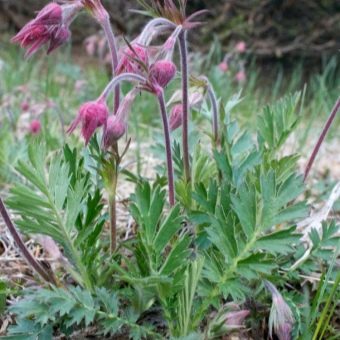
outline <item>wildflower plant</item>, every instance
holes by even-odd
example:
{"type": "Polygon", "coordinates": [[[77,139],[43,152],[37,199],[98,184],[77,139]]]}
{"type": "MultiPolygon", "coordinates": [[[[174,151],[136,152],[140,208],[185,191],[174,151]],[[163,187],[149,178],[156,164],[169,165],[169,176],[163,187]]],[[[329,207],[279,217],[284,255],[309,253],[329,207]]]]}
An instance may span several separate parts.
{"type": "MultiPolygon", "coordinates": [[[[206,11],[186,15],[186,0],[139,1],[150,20],[135,39],[118,49],[108,13],[100,0],[76,0],[66,4],[50,3],[12,39],[26,49],[29,57],[46,44],[49,54],[69,38],[71,21],[83,10],[101,25],[110,49],[112,77],[97,98],[89,98],[80,107],[67,131],[70,135],[80,128],[86,151],[81,151],[66,144],[61,150],[48,150],[39,121],[30,124],[30,133],[36,135],[28,147],[27,156],[18,162],[15,170],[18,180],[11,188],[5,203],[0,199],[0,213],[23,256],[38,275],[39,286],[24,290],[21,299],[10,306],[8,310],[16,316],[16,323],[9,328],[9,335],[14,337],[51,338],[55,329],[66,335],[93,325],[100,336],[111,334],[134,339],[212,339],[247,330],[256,311],[249,301],[265,305],[269,322],[270,336],[275,335],[280,339],[289,339],[301,333],[299,318],[295,315],[301,296],[292,296],[288,305],[284,297],[293,294],[285,283],[290,276],[299,285],[299,274],[310,274],[311,263],[325,251],[334,256],[339,239],[336,224],[325,225],[319,235],[314,229],[310,234],[312,249],[308,254],[301,240],[306,237],[296,226],[308,214],[309,208],[304,199],[305,181],[330,123],[326,127],[308,165],[304,178],[297,171],[298,154],[282,156],[283,147],[298,125],[301,94],[297,93],[263,109],[254,132],[243,131],[232,117],[231,110],[236,104],[235,98],[224,104],[217,96],[213,85],[205,75],[190,74],[187,36],[191,29],[203,24],[198,18],[206,11]],[[166,177],[163,164],[153,181],[126,170],[122,163],[134,136],[127,138],[131,109],[143,90],[152,95],[158,105],[162,127],[161,157],[166,159],[166,177]],[[28,251],[16,226],[24,233],[48,237],[47,247],[63,249],[57,256],[62,268],[57,271],[42,264],[28,251]],[[123,177],[133,183],[135,189],[129,200],[129,212],[134,222],[126,237],[119,237],[117,229],[117,188],[123,177]],[[209,113],[212,125],[203,132],[191,116],[190,111],[200,111],[203,105],[209,113]],[[168,85],[177,78],[181,78],[181,86],[165,100],[168,85]],[[189,150],[189,125],[193,126],[197,138],[189,150]],[[124,95],[120,89],[123,82],[129,84],[129,91],[124,95]],[[155,38],[165,38],[160,46],[151,45],[155,38]],[[176,65],[177,42],[180,56],[180,67],[176,65]],[[272,296],[271,308],[263,284],[272,296]],[[7,207],[16,214],[14,221],[7,207]],[[180,134],[180,141],[176,140],[175,133],[180,134]]],[[[332,266],[332,256],[323,256],[319,267],[332,266]]],[[[235,48],[235,53],[244,54],[247,46],[241,41],[235,48]]],[[[332,123],[339,106],[338,101],[330,117],[332,123]]],[[[227,59],[220,70],[228,71],[227,59]]]]}

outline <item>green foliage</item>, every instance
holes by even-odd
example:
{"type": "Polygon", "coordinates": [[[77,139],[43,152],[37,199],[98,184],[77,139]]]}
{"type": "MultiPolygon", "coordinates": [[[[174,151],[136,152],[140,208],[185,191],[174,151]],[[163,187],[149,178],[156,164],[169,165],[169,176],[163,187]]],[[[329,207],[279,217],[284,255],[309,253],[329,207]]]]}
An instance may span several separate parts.
{"type": "Polygon", "coordinates": [[[7,291],[7,286],[5,282],[1,281],[0,282],[0,316],[3,313],[6,307],[7,291]]]}
{"type": "Polygon", "coordinates": [[[138,242],[136,245],[136,253],[142,255],[137,257],[139,267],[142,273],[149,275],[167,275],[177,270],[183,266],[182,259],[189,256],[187,246],[190,241],[186,233],[179,234],[183,219],[180,215],[180,208],[178,205],[173,208],[166,217],[163,214],[165,199],[165,191],[158,186],[152,189],[147,181],[137,186],[135,194],[132,197],[132,203],[130,206],[131,214],[139,225],[138,236],[138,242]],[[169,245],[171,249],[166,249],[169,245]]]}
{"type": "Polygon", "coordinates": [[[259,143],[270,149],[273,154],[282,146],[296,126],[298,122],[298,117],[295,113],[300,97],[300,93],[293,94],[295,95],[288,96],[271,106],[265,106],[263,114],[259,118],[258,126],[259,134],[259,143]]]}
{"type": "Polygon", "coordinates": [[[191,320],[193,314],[192,311],[197,288],[200,278],[203,267],[204,262],[204,258],[200,258],[190,264],[189,264],[184,274],[184,282],[182,290],[178,293],[176,305],[177,309],[176,314],[178,317],[178,324],[174,333],[180,336],[189,336],[193,330],[191,320]]]}
{"type": "Polygon", "coordinates": [[[104,288],[96,288],[93,294],[79,287],[68,287],[68,289],[62,288],[55,288],[51,290],[44,289],[32,290],[27,290],[24,297],[17,304],[10,308],[11,312],[16,314],[17,324],[9,328],[9,340],[13,335],[17,338],[25,336],[29,336],[33,339],[47,339],[49,335],[52,338],[52,326],[58,326],[64,333],[68,334],[78,328],[91,325],[95,323],[100,326],[100,333],[104,335],[111,334],[118,334],[124,331],[123,327],[127,327],[131,332],[131,338],[136,339],[141,339],[146,336],[151,336],[154,338],[161,338],[149,327],[136,324],[137,316],[130,313],[125,313],[120,306],[120,302],[118,297],[104,288]]]}
{"type": "MultiPolygon", "coordinates": [[[[269,147],[257,147],[250,136],[240,131],[234,121],[228,124],[221,151],[215,151],[214,155],[220,175],[218,182],[211,180],[208,185],[201,183],[196,186],[193,196],[198,208],[191,212],[191,222],[197,225],[199,232],[199,242],[206,258],[203,274],[204,279],[200,288],[202,303],[196,315],[197,326],[207,310],[208,306],[212,304],[218,308],[218,296],[222,296],[226,299],[231,296],[235,300],[245,299],[248,293],[249,284],[260,281],[261,277],[271,275],[293,255],[299,242],[299,234],[295,233],[294,223],[306,216],[308,209],[304,202],[296,201],[304,191],[302,177],[295,174],[296,157],[275,158],[275,153],[283,143],[295,124],[292,105],[283,105],[284,110],[278,111],[277,107],[267,109],[259,122],[268,120],[268,114],[274,115],[274,112],[280,112],[281,118],[289,116],[290,123],[286,126],[279,123],[280,119],[274,122],[275,137],[269,147]]],[[[267,127],[260,124],[259,136],[264,135],[267,127]]]]}
{"type": "Polygon", "coordinates": [[[101,202],[101,195],[99,191],[89,192],[89,174],[84,172],[82,168],[82,160],[76,165],[77,155],[66,146],[64,156],[60,153],[55,154],[46,168],[45,163],[47,157],[46,150],[43,145],[31,144],[28,150],[29,163],[19,161],[16,169],[26,183],[26,185],[18,183],[11,188],[10,195],[6,202],[20,217],[16,222],[24,233],[41,234],[49,236],[62,246],[65,254],[72,266],[68,268],[75,279],[81,284],[91,288],[92,275],[98,270],[98,264],[95,260],[99,253],[99,249],[95,245],[103,226],[104,220],[100,218],[102,206],[101,202]]]}
{"type": "MultiPolygon", "coordinates": [[[[98,139],[94,138],[82,158],[77,150],[65,146],[63,152],[58,151],[63,137],[57,138],[49,128],[54,119],[48,111],[43,121],[42,146],[29,137],[16,141],[15,126],[1,119],[0,140],[0,184],[14,183],[7,201],[17,218],[16,223],[23,233],[50,235],[62,248],[67,260],[64,268],[76,283],[72,286],[63,286],[65,280],[59,279],[59,288],[24,290],[23,297],[9,309],[16,315],[16,324],[10,328],[7,339],[51,339],[56,328],[67,336],[92,324],[102,336],[106,334],[136,338],[204,339],[229,334],[226,325],[226,301],[239,305],[248,300],[246,308],[255,308],[253,324],[268,312],[268,302],[260,292],[263,277],[295,287],[294,291],[287,290],[286,295],[292,298],[296,317],[295,333],[317,338],[331,334],[330,319],[334,313],[339,278],[334,275],[334,260],[339,239],[337,223],[324,223],[322,232],[310,231],[312,249],[308,259],[298,269],[291,272],[286,271],[305,249],[294,224],[308,213],[302,198],[304,186],[296,172],[298,155],[280,157],[285,143],[298,124],[302,110],[299,94],[286,97],[276,104],[266,106],[261,115],[257,115],[261,103],[271,101],[284,91],[280,77],[265,95],[257,89],[259,83],[257,71],[252,69],[241,100],[228,76],[215,69],[212,81],[225,99],[230,98],[220,109],[220,144],[210,147],[208,127],[203,125],[211,116],[207,106],[200,112],[192,111],[190,142],[191,150],[192,182],[184,182],[179,130],[173,134],[177,205],[170,210],[166,204],[164,166],[158,166],[154,184],[141,177],[143,164],[139,160],[144,145],[138,145],[138,174],[124,170],[124,174],[136,187],[130,201],[130,211],[134,220],[132,238],[120,239],[117,251],[109,256],[107,237],[101,237],[106,218],[102,189],[111,185],[116,175],[111,168],[116,165],[105,161],[98,139]],[[298,289],[302,274],[308,275],[320,269],[324,272],[317,293],[311,292],[312,307],[306,312],[303,297],[298,289]],[[244,132],[232,117],[237,107],[237,121],[252,126],[244,132]],[[107,183],[101,183],[100,169],[107,173],[107,183]],[[27,157],[25,143],[30,144],[27,157]],[[257,305],[262,309],[257,316],[257,305]],[[198,134],[203,126],[204,135],[198,134]],[[11,171],[16,164],[16,174],[11,171]]],[[[73,98],[68,98],[75,81],[81,78],[80,68],[50,64],[37,67],[20,63],[20,72],[12,72],[8,66],[3,72],[10,87],[14,87],[48,67],[50,72],[45,80],[35,84],[37,90],[53,97],[60,111],[73,110],[80,100],[97,95],[107,78],[94,70],[87,90],[73,98]],[[54,72],[66,81],[66,87],[52,83],[54,72]]],[[[334,61],[327,66],[325,74],[315,75],[305,108],[312,111],[314,119],[321,111],[327,111],[338,86],[330,91],[331,78],[334,61]]],[[[134,124],[128,124],[133,134],[150,133],[150,125],[156,124],[154,99],[144,95],[133,108],[134,124]]],[[[163,136],[157,135],[158,139],[152,147],[157,159],[165,161],[163,136]]],[[[297,69],[288,88],[297,90],[301,75],[297,69]]],[[[4,307],[7,292],[0,282],[0,313],[4,307]]],[[[302,140],[307,137],[309,125],[302,140]]]]}

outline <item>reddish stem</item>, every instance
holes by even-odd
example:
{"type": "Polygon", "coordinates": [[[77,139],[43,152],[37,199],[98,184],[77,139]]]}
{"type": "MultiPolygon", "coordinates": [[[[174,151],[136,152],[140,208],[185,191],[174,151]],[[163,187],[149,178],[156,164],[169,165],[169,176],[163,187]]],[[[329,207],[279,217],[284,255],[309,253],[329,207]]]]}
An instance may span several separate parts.
{"type": "MultiPolygon", "coordinates": [[[[118,58],[118,53],[116,44],[116,40],[111,27],[109,15],[107,13],[107,17],[103,20],[101,24],[106,36],[110,50],[111,54],[112,72],[113,78],[116,74],[116,70],[118,66],[119,59],[118,58]]],[[[118,83],[115,87],[114,102],[114,113],[116,114],[118,110],[120,103],[120,86],[118,83]]]]}
{"type": "Polygon", "coordinates": [[[188,79],[189,75],[188,70],[188,64],[187,35],[187,31],[182,31],[179,35],[179,42],[181,57],[182,84],[182,98],[183,112],[182,137],[183,159],[183,163],[184,167],[185,177],[188,183],[190,180],[190,164],[189,155],[188,132],[189,111],[188,88],[188,79]]]}
{"type": "Polygon", "coordinates": [[[164,131],[164,135],[166,151],[167,167],[168,176],[169,198],[169,202],[171,206],[174,206],[175,202],[174,187],[174,176],[173,171],[172,154],[171,145],[170,132],[166,108],[164,97],[164,93],[165,92],[161,91],[160,92],[157,97],[158,97],[159,105],[162,118],[163,127],[164,131]]]}
{"type": "Polygon", "coordinates": [[[324,140],[340,107],[340,97],[339,97],[334,106],[329,117],[326,122],[326,123],[318,140],[309,159],[308,163],[305,170],[304,177],[304,182],[308,176],[315,159],[324,140]]]}
{"type": "Polygon", "coordinates": [[[12,236],[14,240],[21,252],[23,256],[31,267],[46,281],[55,285],[57,285],[53,275],[47,272],[43,266],[34,258],[28,250],[20,235],[17,231],[15,227],[10,218],[1,198],[0,199],[0,213],[12,236]]]}

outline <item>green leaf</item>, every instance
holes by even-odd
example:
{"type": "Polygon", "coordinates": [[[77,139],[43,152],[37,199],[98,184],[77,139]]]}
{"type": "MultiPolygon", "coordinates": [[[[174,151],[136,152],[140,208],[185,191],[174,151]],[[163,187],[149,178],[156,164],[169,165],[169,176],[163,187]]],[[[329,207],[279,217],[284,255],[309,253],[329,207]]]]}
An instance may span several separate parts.
{"type": "Polygon", "coordinates": [[[274,232],[259,238],[255,243],[254,250],[262,250],[267,251],[273,253],[287,254],[292,251],[294,244],[298,243],[300,236],[299,234],[293,234],[296,228],[295,226],[290,228],[274,232]]]}
{"type": "Polygon", "coordinates": [[[264,107],[263,113],[258,119],[258,133],[260,144],[264,146],[273,154],[284,144],[290,134],[295,128],[298,122],[298,117],[296,113],[296,109],[301,95],[301,93],[294,93],[296,94],[287,96],[273,105],[264,107]]]}
{"type": "Polygon", "coordinates": [[[170,242],[174,235],[178,232],[181,227],[182,218],[180,215],[180,206],[178,205],[172,209],[165,220],[161,224],[156,234],[153,242],[155,251],[160,254],[164,249],[170,242]]]}
{"type": "Polygon", "coordinates": [[[231,195],[232,207],[239,219],[244,233],[247,239],[249,239],[252,237],[255,227],[256,229],[257,203],[256,192],[254,187],[249,187],[246,183],[240,187],[237,195],[235,194],[231,195]]]}

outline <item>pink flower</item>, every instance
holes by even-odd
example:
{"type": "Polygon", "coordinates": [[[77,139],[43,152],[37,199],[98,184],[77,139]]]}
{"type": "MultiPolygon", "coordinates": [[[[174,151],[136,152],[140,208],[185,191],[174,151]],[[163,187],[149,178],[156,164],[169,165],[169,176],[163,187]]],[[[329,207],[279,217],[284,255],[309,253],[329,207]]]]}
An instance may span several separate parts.
{"type": "Polygon", "coordinates": [[[245,82],[246,78],[246,74],[244,70],[240,70],[235,76],[235,80],[240,83],[241,83],[245,82]]]}
{"type": "Polygon", "coordinates": [[[79,9],[79,4],[61,6],[56,3],[51,3],[47,5],[37,14],[36,18],[27,23],[19,32],[17,35],[12,38],[12,42],[20,44],[22,48],[27,49],[26,56],[27,57],[31,56],[45,44],[49,44],[48,50],[48,54],[68,40],[70,36],[69,25],[71,20],[79,9]]]}
{"type": "Polygon", "coordinates": [[[104,131],[102,144],[104,149],[108,149],[109,147],[113,145],[113,143],[117,141],[125,134],[126,130],[126,123],[116,115],[111,115],[107,120],[107,122],[104,131]]]}
{"type": "Polygon", "coordinates": [[[56,3],[48,3],[37,15],[35,20],[33,21],[35,25],[58,25],[61,23],[62,19],[62,7],[56,3]]]}
{"type": "Polygon", "coordinates": [[[85,144],[87,144],[97,128],[106,124],[107,119],[109,111],[107,106],[105,102],[101,100],[96,100],[98,101],[93,101],[83,104],[80,108],[77,116],[70,126],[67,132],[72,133],[81,122],[82,128],[81,132],[85,140],[85,144]]]}
{"type": "Polygon", "coordinates": [[[131,109],[131,106],[136,96],[139,91],[137,88],[134,88],[126,95],[120,104],[119,108],[116,114],[109,117],[106,125],[104,131],[102,143],[104,149],[108,149],[113,143],[119,139],[125,134],[127,127],[127,123],[128,115],[131,109]]]}
{"type": "Polygon", "coordinates": [[[235,47],[235,50],[239,53],[244,53],[246,50],[246,43],[243,41],[241,41],[237,43],[235,47]]]}
{"type": "Polygon", "coordinates": [[[165,88],[174,77],[176,74],[177,69],[175,64],[171,61],[167,60],[159,60],[161,61],[157,61],[150,67],[149,78],[152,84],[157,85],[158,85],[163,88],[165,88]]]}
{"type": "Polygon", "coordinates": [[[34,135],[38,135],[41,131],[41,124],[39,120],[35,119],[36,120],[32,120],[30,123],[29,129],[30,133],[34,135]]]}
{"type": "Polygon", "coordinates": [[[173,131],[175,130],[182,125],[183,106],[182,104],[176,104],[172,109],[170,113],[169,122],[170,130],[173,131]]]}
{"type": "Polygon", "coordinates": [[[117,74],[128,72],[126,73],[136,73],[140,74],[142,71],[142,64],[147,65],[148,63],[148,56],[147,49],[144,47],[138,44],[132,44],[132,49],[129,47],[125,48],[125,49],[121,57],[120,62],[117,68],[117,74]]]}
{"type": "Polygon", "coordinates": [[[226,61],[222,61],[224,62],[221,62],[218,66],[221,71],[225,73],[226,72],[228,71],[229,67],[226,61]]]}

